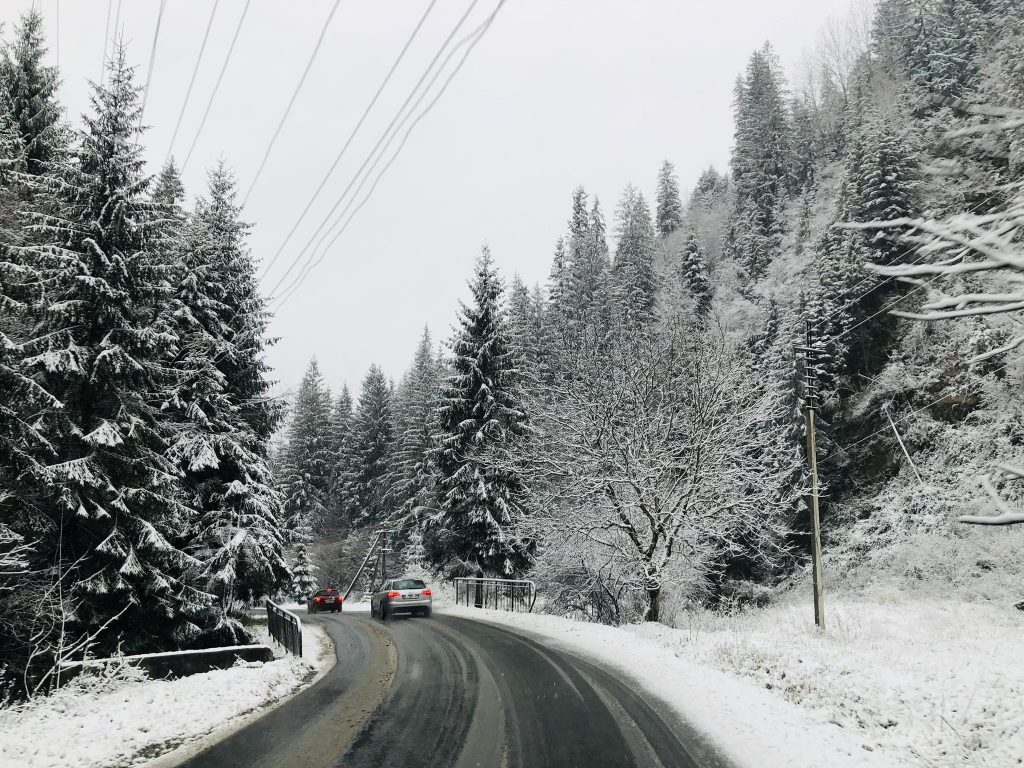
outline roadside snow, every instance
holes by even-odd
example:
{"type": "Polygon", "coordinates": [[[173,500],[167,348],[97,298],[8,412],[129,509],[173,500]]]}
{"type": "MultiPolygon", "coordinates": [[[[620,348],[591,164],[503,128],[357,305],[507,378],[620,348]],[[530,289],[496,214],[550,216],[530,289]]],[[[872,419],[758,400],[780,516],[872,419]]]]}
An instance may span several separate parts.
{"type": "Polygon", "coordinates": [[[1024,666],[1020,662],[1020,639],[1024,630],[1024,614],[1009,607],[980,602],[893,595],[891,591],[883,598],[830,596],[826,603],[827,630],[823,636],[813,627],[804,593],[791,593],[783,604],[730,617],[704,613],[683,615],[680,630],[654,624],[634,627],[634,634],[673,650],[676,654],[736,674],[856,734],[859,742],[891,758],[930,768],[1005,768],[1024,765],[1024,666]]]}
{"type": "Polygon", "coordinates": [[[0,710],[0,768],[100,768],[111,766],[152,764],[153,757],[175,750],[157,763],[172,765],[213,740],[220,739],[264,713],[267,707],[278,705],[323,675],[334,663],[333,646],[321,628],[303,625],[304,660],[286,656],[267,663],[240,663],[232,668],[170,680],[145,680],[137,671],[118,681],[97,682],[85,675],[48,697],[39,698],[17,708],[0,710]]]}
{"type": "Polygon", "coordinates": [[[709,745],[731,764],[741,768],[892,768],[897,764],[865,749],[854,734],[811,714],[767,690],[681,655],[655,637],[644,636],[640,627],[619,628],[573,621],[556,616],[502,612],[464,607],[448,607],[444,613],[505,625],[539,635],[555,647],[583,655],[620,671],[675,710],[684,721],[707,738],[709,745]]]}
{"type": "Polygon", "coordinates": [[[814,629],[807,603],[794,594],[787,602],[733,616],[700,612],[680,616],[681,629],[650,623],[619,628],[582,623],[551,616],[514,614],[455,607],[444,612],[507,625],[538,634],[568,650],[575,650],[631,674],[643,687],[666,702],[739,766],[794,768],[854,766],[927,766],[931,768],[1007,768],[1024,765],[1024,665],[1019,664],[1019,643],[1024,624],[1024,614],[992,605],[961,602],[830,597],[826,606],[829,629],[823,634],[814,629]]]}

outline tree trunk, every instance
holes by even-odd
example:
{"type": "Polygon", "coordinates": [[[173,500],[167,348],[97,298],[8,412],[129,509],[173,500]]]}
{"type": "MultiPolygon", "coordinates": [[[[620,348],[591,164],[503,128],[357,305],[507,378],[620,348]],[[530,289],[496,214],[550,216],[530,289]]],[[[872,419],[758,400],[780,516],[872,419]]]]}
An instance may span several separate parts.
{"type": "Polygon", "coordinates": [[[656,622],[660,621],[660,616],[661,586],[650,588],[647,589],[648,599],[648,606],[644,621],[652,622],[656,622]]]}

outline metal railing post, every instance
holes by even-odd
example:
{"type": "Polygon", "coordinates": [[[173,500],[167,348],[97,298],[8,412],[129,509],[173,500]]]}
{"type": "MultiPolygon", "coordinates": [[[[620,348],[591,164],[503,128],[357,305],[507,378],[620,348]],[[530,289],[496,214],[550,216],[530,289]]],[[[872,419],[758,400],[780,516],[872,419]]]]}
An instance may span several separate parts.
{"type": "Polygon", "coordinates": [[[277,643],[283,646],[294,655],[302,657],[302,644],[301,621],[296,615],[283,609],[268,599],[266,602],[268,631],[277,643]]]}

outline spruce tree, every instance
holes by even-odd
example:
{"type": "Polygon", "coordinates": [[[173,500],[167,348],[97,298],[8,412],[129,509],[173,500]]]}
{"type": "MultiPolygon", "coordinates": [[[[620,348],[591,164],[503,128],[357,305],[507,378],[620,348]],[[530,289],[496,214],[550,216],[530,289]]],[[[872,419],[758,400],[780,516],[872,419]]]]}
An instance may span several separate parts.
{"type": "Polygon", "coordinates": [[[519,403],[515,357],[508,341],[501,310],[502,284],[487,248],[483,249],[470,284],[472,302],[462,305],[457,332],[451,343],[451,373],[443,390],[437,417],[438,433],[433,458],[438,476],[438,509],[425,532],[425,546],[432,563],[456,573],[483,573],[510,576],[522,573],[530,563],[535,544],[517,538],[515,528],[522,515],[523,484],[517,473],[491,458],[493,449],[523,433],[525,416],[519,403]]]}
{"type": "MultiPolygon", "coordinates": [[[[858,141],[856,141],[847,165],[848,193],[850,197],[847,213],[852,220],[861,222],[886,221],[916,215],[918,209],[915,198],[918,181],[916,154],[905,139],[894,130],[893,120],[875,116],[866,122],[858,141]]],[[[907,248],[897,241],[886,237],[884,230],[876,230],[870,244],[870,258],[876,263],[888,264],[902,255],[907,248]]]]}
{"type": "Polygon", "coordinates": [[[530,331],[532,310],[529,290],[518,274],[514,274],[512,279],[508,294],[508,309],[507,313],[509,342],[516,355],[519,366],[525,370],[529,366],[528,359],[529,353],[527,349],[530,331]]]}
{"type": "Polygon", "coordinates": [[[656,290],[656,277],[654,268],[655,232],[648,207],[643,195],[632,186],[627,186],[617,210],[617,228],[618,240],[612,272],[615,295],[620,317],[628,327],[644,327],[653,317],[656,290]]]}
{"type": "Polygon", "coordinates": [[[353,447],[352,462],[347,486],[357,506],[356,513],[361,523],[377,523],[388,519],[393,509],[390,486],[395,435],[392,408],[392,389],[383,372],[378,366],[372,365],[364,379],[353,422],[353,447]]]}
{"type": "Polygon", "coordinates": [[[427,508],[431,507],[435,496],[433,468],[429,461],[436,431],[435,418],[440,386],[440,368],[434,352],[433,343],[429,330],[425,328],[416,350],[412,366],[407,372],[396,395],[396,446],[392,462],[394,503],[396,511],[419,520],[427,508]]]}
{"type": "Polygon", "coordinates": [[[284,512],[287,530],[295,536],[308,532],[322,531],[327,524],[330,516],[329,509],[335,442],[331,427],[332,406],[330,393],[322,379],[317,362],[314,358],[307,367],[294,402],[283,459],[283,476],[280,483],[284,499],[284,512]]]}
{"type": "Polygon", "coordinates": [[[348,387],[346,383],[334,403],[331,417],[332,449],[333,458],[330,485],[330,506],[332,510],[328,528],[335,529],[351,522],[356,517],[356,504],[346,485],[350,476],[353,460],[354,449],[353,444],[353,401],[348,387]]]}
{"type": "Polygon", "coordinates": [[[152,201],[169,209],[171,213],[181,215],[180,207],[184,201],[185,189],[178,169],[173,158],[169,158],[162,168],[155,181],[153,190],[152,201]]]}
{"type": "MultiPolygon", "coordinates": [[[[268,428],[277,426],[278,412],[269,403],[255,419],[269,388],[263,361],[265,317],[263,301],[257,291],[253,265],[244,241],[249,226],[241,222],[233,177],[221,163],[210,173],[208,194],[199,201],[178,239],[175,282],[178,290],[171,321],[180,340],[179,353],[172,363],[177,376],[168,409],[177,416],[176,435],[168,453],[179,465],[189,505],[200,513],[189,535],[189,552],[199,560],[208,590],[218,596],[220,620],[210,642],[234,642],[244,637],[244,631],[226,618],[236,598],[253,600],[275,592],[287,579],[281,527],[281,500],[274,488],[267,455],[268,428]]],[[[184,192],[176,171],[170,162],[161,173],[153,198],[165,208],[167,226],[172,234],[177,230],[176,202],[184,192]]]]}
{"type": "Polygon", "coordinates": [[[306,540],[307,536],[305,530],[297,533],[297,541],[291,569],[292,579],[290,585],[290,593],[293,600],[298,603],[305,603],[316,591],[318,587],[318,581],[315,574],[318,569],[311,561],[306,540]]]}
{"type": "Polygon", "coordinates": [[[789,119],[783,92],[783,81],[779,65],[769,44],[752,55],[745,74],[737,83],[734,103],[735,111],[735,141],[732,154],[733,228],[732,249],[740,263],[745,266],[749,279],[760,278],[780,252],[783,227],[783,206],[792,181],[789,119]]]}
{"type": "Polygon", "coordinates": [[[17,180],[24,171],[24,161],[19,136],[3,103],[0,100],[0,390],[4,395],[0,400],[0,520],[16,526],[26,533],[32,531],[33,506],[29,500],[45,483],[45,463],[53,455],[36,421],[36,414],[60,407],[60,403],[33,379],[24,361],[33,355],[32,316],[40,310],[39,292],[31,287],[40,284],[40,273],[31,260],[21,259],[18,248],[24,222],[18,211],[17,180]]]}
{"type": "Polygon", "coordinates": [[[689,205],[693,207],[708,209],[725,200],[728,193],[729,185],[727,176],[718,173],[712,166],[702,172],[691,193],[689,205]]]}
{"type": "Polygon", "coordinates": [[[61,121],[61,108],[57,100],[58,70],[43,63],[48,51],[44,43],[43,32],[44,21],[40,11],[34,5],[22,17],[15,29],[14,42],[5,47],[0,63],[0,81],[3,85],[5,100],[20,138],[26,172],[34,176],[45,174],[50,165],[63,157],[68,139],[67,132],[61,121]]]}
{"type": "Polygon", "coordinates": [[[691,230],[687,235],[683,245],[681,264],[682,279],[685,287],[693,298],[696,304],[696,310],[699,317],[705,317],[711,308],[712,291],[702,243],[698,234],[691,230]]]}
{"type": "Polygon", "coordinates": [[[192,519],[192,510],[178,501],[177,466],[167,457],[168,433],[160,410],[171,385],[165,363],[168,352],[176,349],[180,340],[162,320],[160,309],[169,299],[168,268],[158,263],[152,248],[159,213],[144,196],[149,182],[143,174],[144,161],[139,139],[139,91],[120,48],[111,61],[107,85],[92,88],[92,111],[77,139],[73,161],[60,167],[59,216],[40,215],[37,228],[42,244],[30,247],[48,282],[48,309],[40,320],[36,354],[27,361],[34,376],[63,406],[43,413],[39,420],[56,455],[49,469],[48,499],[39,506],[48,518],[43,536],[54,542],[59,536],[68,582],[65,588],[78,604],[73,623],[83,630],[106,627],[98,642],[98,651],[112,651],[123,638],[125,651],[165,650],[195,641],[212,598],[195,578],[197,562],[171,543],[192,519]]]}
{"type": "Polygon", "coordinates": [[[667,236],[681,227],[683,222],[683,211],[678,184],[673,164],[667,160],[663,163],[658,175],[656,203],[656,226],[659,234],[663,237],[667,236]]]}

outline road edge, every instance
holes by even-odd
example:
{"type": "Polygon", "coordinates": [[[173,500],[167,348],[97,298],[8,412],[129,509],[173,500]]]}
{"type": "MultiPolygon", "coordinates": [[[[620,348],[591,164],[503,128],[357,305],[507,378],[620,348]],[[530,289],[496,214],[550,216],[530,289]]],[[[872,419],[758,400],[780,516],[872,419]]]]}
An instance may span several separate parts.
{"type": "MultiPolygon", "coordinates": [[[[254,709],[223,722],[204,734],[184,742],[167,751],[155,756],[144,764],[149,768],[173,768],[190,759],[276,709],[310,688],[322,679],[337,663],[335,644],[327,632],[321,625],[311,622],[303,622],[303,630],[316,633],[318,637],[316,645],[318,651],[313,674],[306,679],[287,694],[266,705],[254,709]]],[[[134,764],[134,760],[130,759],[125,764],[134,764]]],[[[308,646],[304,637],[304,646],[308,646]]]]}
{"type": "Polygon", "coordinates": [[[879,754],[864,747],[857,738],[835,724],[826,723],[792,703],[772,695],[749,682],[715,669],[700,666],[666,649],[618,628],[574,621],[559,616],[502,612],[448,605],[436,612],[494,625],[579,658],[638,686],[688,731],[702,751],[699,757],[730,768],[816,768],[825,762],[834,768],[893,768],[879,754]],[[814,756],[787,737],[799,733],[808,736],[815,734],[822,740],[814,756]],[[631,665],[641,658],[651,669],[640,670],[631,665]],[[680,701],[679,691],[690,694],[685,703],[680,701]],[[654,664],[659,674],[651,674],[654,664]]]}
{"type": "Polygon", "coordinates": [[[477,614],[471,609],[454,609],[450,606],[439,610],[440,614],[477,621],[495,626],[545,647],[550,647],[587,665],[595,667],[617,678],[623,683],[644,690],[650,697],[648,702],[666,722],[683,730],[685,743],[696,751],[695,756],[705,768],[749,768],[727,753],[713,736],[700,729],[676,706],[649,688],[642,679],[626,666],[598,656],[563,639],[530,629],[517,627],[494,616],[477,614]]]}

